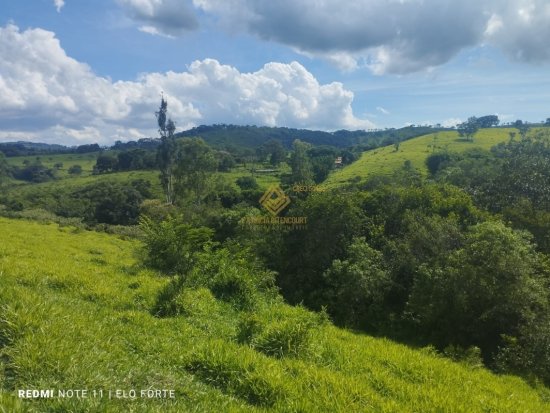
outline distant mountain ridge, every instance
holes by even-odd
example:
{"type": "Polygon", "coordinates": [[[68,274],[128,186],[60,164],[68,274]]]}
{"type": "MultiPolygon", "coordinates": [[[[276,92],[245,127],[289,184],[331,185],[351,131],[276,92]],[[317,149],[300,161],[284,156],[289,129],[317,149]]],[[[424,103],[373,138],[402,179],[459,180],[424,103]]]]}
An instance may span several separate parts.
{"type": "MultiPolygon", "coordinates": [[[[294,140],[298,139],[314,145],[325,145],[343,148],[359,145],[376,146],[393,144],[398,141],[403,141],[430,133],[440,131],[445,129],[422,126],[410,126],[398,129],[393,128],[373,131],[357,130],[353,131],[343,130],[332,132],[282,127],[254,126],[245,126],[217,124],[213,125],[203,125],[184,131],[176,133],[176,138],[191,137],[200,137],[213,147],[224,148],[230,147],[239,148],[250,148],[255,149],[271,139],[279,140],[285,147],[290,148],[294,140]]],[[[0,143],[0,151],[9,157],[18,156],[28,156],[52,154],[97,152],[102,149],[97,143],[77,146],[70,146],[37,142],[19,141],[0,143]]],[[[154,150],[159,142],[159,138],[144,138],[137,141],[116,142],[109,148],[116,150],[140,149],[154,150]]]]}
{"type": "Polygon", "coordinates": [[[401,141],[443,129],[438,129],[422,126],[410,126],[398,129],[388,129],[372,131],[358,130],[354,131],[342,130],[332,132],[282,127],[252,126],[243,126],[219,124],[210,126],[202,125],[176,134],[176,137],[200,137],[213,146],[229,146],[257,148],[270,139],[278,139],[285,147],[290,148],[293,141],[297,139],[316,145],[328,145],[342,148],[360,144],[366,144],[375,140],[387,139],[390,144],[397,140],[401,141]]]}

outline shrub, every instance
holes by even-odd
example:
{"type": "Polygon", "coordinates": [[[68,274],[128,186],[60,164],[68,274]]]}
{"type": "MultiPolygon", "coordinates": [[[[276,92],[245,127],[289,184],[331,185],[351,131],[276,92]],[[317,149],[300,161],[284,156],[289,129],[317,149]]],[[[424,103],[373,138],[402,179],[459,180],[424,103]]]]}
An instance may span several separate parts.
{"type": "MultiPolygon", "coordinates": [[[[215,249],[205,244],[202,252],[196,252],[192,254],[192,262],[188,263],[189,267],[187,272],[176,277],[160,292],[153,312],[160,316],[171,316],[181,314],[183,310],[181,305],[182,293],[185,289],[208,289],[215,298],[230,303],[236,310],[250,310],[257,307],[258,303],[272,301],[276,296],[273,273],[262,268],[260,264],[247,251],[233,252],[226,248],[215,249]]],[[[162,254],[152,256],[163,263],[162,254]]],[[[159,241],[164,242],[162,236],[159,241]]]]}
{"type": "Polygon", "coordinates": [[[247,250],[235,252],[225,248],[214,250],[206,248],[204,252],[197,255],[197,263],[185,279],[184,284],[190,287],[206,287],[210,289],[215,297],[224,301],[229,302],[239,309],[253,309],[260,301],[275,297],[274,273],[264,269],[258,261],[247,250]]]}
{"type": "Polygon", "coordinates": [[[480,348],[475,346],[471,346],[467,348],[462,347],[453,345],[449,345],[443,350],[443,354],[447,357],[451,358],[453,361],[460,362],[469,366],[473,368],[478,368],[483,366],[483,361],[481,356],[481,352],[480,348]]]}
{"type": "Polygon", "coordinates": [[[256,189],[260,188],[256,180],[253,176],[242,176],[244,177],[239,177],[236,181],[236,183],[239,187],[242,190],[247,190],[256,189]]]}
{"type": "Polygon", "coordinates": [[[550,321],[547,317],[535,322],[530,323],[522,328],[518,337],[504,336],[504,345],[500,348],[495,360],[496,368],[500,371],[525,376],[532,379],[537,378],[543,381],[546,386],[550,386],[550,321]]]}
{"type": "Polygon", "coordinates": [[[205,288],[191,289],[182,287],[182,278],[178,277],[170,282],[165,288],[159,297],[153,311],[154,315],[161,317],[181,316],[180,315],[191,317],[194,316],[200,316],[207,317],[220,311],[220,307],[216,299],[211,292],[211,291],[205,288]]]}
{"type": "Polygon", "coordinates": [[[80,175],[82,172],[82,167],[79,165],[73,165],[68,169],[68,173],[72,175],[80,175]]]}
{"type": "Polygon", "coordinates": [[[312,332],[321,325],[321,317],[301,307],[292,307],[285,305],[273,305],[258,314],[252,314],[248,313],[243,316],[238,327],[238,342],[246,343],[255,349],[267,355],[279,358],[286,357],[301,357],[309,354],[312,344],[312,332]]]}
{"type": "Polygon", "coordinates": [[[195,258],[195,254],[202,250],[206,243],[210,241],[213,231],[204,227],[195,228],[185,223],[179,218],[169,218],[163,222],[157,223],[143,215],[140,220],[140,227],[144,234],[144,255],[143,259],[146,265],[169,274],[186,274],[193,266],[195,258]]]}
{"type": "Polygon", "coordinates": [[[435,175],[442,167],[452,159],[450,154],[446,152],[438,152],[430,155],[426,158],[425,163],[431,175],[435,175]]]}

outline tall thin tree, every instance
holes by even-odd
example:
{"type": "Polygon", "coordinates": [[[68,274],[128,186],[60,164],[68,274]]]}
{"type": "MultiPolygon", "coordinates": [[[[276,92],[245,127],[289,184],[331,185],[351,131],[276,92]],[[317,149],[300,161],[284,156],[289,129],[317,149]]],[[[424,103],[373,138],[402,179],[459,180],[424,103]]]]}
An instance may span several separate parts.
{"type": "Polygon", "coordinates": [[[157,150],[157,160],[161,174],[161,181],[166,198],[166,202],[171,205],[174,201],[174,168],[176,153],[176,144],[174,134],[176,128],[174,122],[169,118],[167,118],[167,102],[162,95],[159,111],[155,113],[156,114],[161,142],[157,150]]]}

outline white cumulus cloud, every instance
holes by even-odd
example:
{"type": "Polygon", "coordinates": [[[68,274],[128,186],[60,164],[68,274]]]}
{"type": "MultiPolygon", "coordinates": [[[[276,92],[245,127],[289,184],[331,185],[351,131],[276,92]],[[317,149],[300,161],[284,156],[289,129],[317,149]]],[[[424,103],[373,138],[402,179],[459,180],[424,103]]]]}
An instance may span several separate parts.
{"type": "Polygon", "coordinates": [[[179,129],[185,129],[199,124],[226,123],[315,128],[330,130],[345,128],[357,129],[373,127],[372,122],[355,116],[352,109],[353,93],[337,82],[322,84],[300,63],[268,63],[255,72],[245,73],[212,59],[192,62],[185,72],[147,73],[131,81],[113,81],[96,75],[89,66],[72,58],[65,53],[54,33],[41,29],[22,30],[11,24],[0,28],[0,54],[11,58],[0,60],[0,136],[2,140],[26,135],[29,139],[54,140],[68,143],[89,142],[109,143],[117,139],[123,140],[156,135],[154,111],[158,108],[161,90],[168,99],[170,116],[175,120],[179,129]]]}

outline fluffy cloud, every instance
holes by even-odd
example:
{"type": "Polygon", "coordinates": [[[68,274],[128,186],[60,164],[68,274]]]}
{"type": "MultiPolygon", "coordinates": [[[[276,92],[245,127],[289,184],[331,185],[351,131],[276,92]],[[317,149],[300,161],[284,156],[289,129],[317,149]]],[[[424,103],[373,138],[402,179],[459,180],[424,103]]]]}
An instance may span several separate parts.
{"type": "Polygon", "coordinates": [[[348,70],[361,65],[369,67],[374,73],[408,73],[444,64],[463,49],[487,43],[497,46],[516,59],[529,62],[550,61],[550,44],[546,41],[550,36],[550,4],[545,0],[352,0],[343,2],[339,0],[280,0],[275,2],[271,0],[193,0],[194,6],[221,20],[224,27],[241,28],[263,39],[288,45],[304,53],[327,59],[348,70]]]}
{"type": "Polygon", "coordinates": [[[550,36],[550,3],[545,0],[508,0],[501,3],[500,7],[494,9],[487,26],[486,38],[488,42],[499,47],[515,60],[536,63],[550,61],[550,44],[548,40],[550,36]]]}
{"type": "Polygon", "coordinates": [[[65,3],[64,0],[54,0],[54,6],[55,6],[58,13],[60,12],[65,3]]]}
{"type": "Polygon", "coordinates": [[[203,123],[225,123],[275,125],[333,130],[343,128],[368,128],[373,126],[369,121],[355,117],[351,107],[354,95],[340,83],[320,84],[313,75],[297,62],[288,64],[269,63],[254,73],[241,73],[235,68],[211,59],[193,62],[185,72],[150,73],[142,75],[134,81],[113,81],[98,76],[86,65],[66,55],[54,33],[40,29],[21,31],[13,24],[0,29],[0,54],[11,58],[0,60],[0,128],[0,139],[20,138],[26,133],[28,138],[72,143],[97,141],[101,143],[156,135],[154,113],[158,106],[162,90],[168,99],[170,116],[176,121],[179,128],[183,129],[203,123]]]}
{"type": "Polygon", "coordinates": [[[191,5],[187,1],[177,0],[117,0],[117,3],[124,9],[128,16],[137,21],[142,25],[138,29],[147,33],[172,37],[181,35],[187,31],[198,29],[198,23],[191,5]]]}

